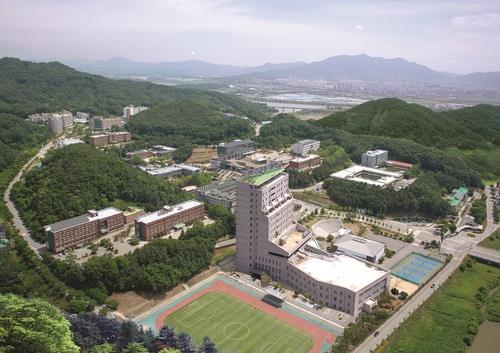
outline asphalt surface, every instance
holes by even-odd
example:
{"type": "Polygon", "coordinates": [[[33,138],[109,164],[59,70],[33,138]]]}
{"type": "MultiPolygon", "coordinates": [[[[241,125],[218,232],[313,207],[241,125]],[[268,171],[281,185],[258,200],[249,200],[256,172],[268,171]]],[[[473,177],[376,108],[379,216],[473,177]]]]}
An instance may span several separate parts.
{"type": "Polygon", "coordinates": [[[12,180],[9,184],[5,191],[3,199],[10,212],[13,216],[13,223],[23,237],[27,242],[30,247],[37,253],[41,250],[45,248],[44,244],[38,242],[31,238],[30,231],[24,224],[17,209],[14,204],[11,198],[11,191],[14,184],[18,182],[22,177],[24,173],[28,171],[33,167],[32,163],[38,158],[42,158],[46,155],[47,151],[54,147],[54,143],[55,142],[51,141],[42,147],[33,158],[32,158],[22,167],[18,173],[12,180]]]}

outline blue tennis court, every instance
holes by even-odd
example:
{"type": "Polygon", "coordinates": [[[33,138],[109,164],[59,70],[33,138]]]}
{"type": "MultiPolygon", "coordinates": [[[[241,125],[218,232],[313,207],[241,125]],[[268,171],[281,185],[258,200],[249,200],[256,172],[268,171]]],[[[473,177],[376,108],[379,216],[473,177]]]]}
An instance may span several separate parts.
{"type": "Polygon", "coordinates": [[[429,279],[443,264],[441,261],[416,253],[411,253],[397,264],[391,270],[392,275],[412,283],[419,285],[429,279]]]}

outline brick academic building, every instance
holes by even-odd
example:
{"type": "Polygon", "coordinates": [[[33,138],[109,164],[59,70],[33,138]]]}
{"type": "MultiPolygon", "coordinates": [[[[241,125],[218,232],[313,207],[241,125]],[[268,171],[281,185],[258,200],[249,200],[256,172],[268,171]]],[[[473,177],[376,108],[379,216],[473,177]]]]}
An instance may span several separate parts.
{"type": "Polygon", "coordinates": [[[135,220],[135,233],[137,237],[147,241],[166,234],[178,225],[191,223],[198,219],[202,219],[205,215],[205,210],[204,205],[202,202],[191,200],[172,206],[166,206],[160,210],[140,217],[135,220]]]}
{"type": "Polygon", "coordinates": [[[123,212],[115,208],[107,208],[99,211],[89,210],[87,214],[68,219],[46,226],[45,231],[47,242],[47,248],[53,252],[58,253],[70,248],[79,247],[92,240],[113,231],[123,228],[125,224],[125,218],[123,212]]]}

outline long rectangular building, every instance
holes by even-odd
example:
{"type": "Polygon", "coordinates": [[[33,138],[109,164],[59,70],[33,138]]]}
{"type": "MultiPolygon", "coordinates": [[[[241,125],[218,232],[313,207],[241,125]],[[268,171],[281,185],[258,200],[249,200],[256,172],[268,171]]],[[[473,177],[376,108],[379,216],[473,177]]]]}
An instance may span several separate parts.
{"type": "Polygon", "coordinates": [[[89,143],[94,146],[104,146],[106,145],[131,141],[131,133],[127,131],[121,132],[114,132],[89,136],[89,143]]]}
{"type": "Polygon", "coordinates": [[[254,176],[238,182],[236,213],[236,268],[240,271],[259,275],[263,273],[269,274],[274,280],[285,283],[295,289],[311,297],[314,301],[357,317],[362,310],[365,302],[376,299],[389,285],[389,271],[367,262],[339,253],[332,254],[322,251],[313,238],[313,234],[310,230],[294,221],[293,216],[294,201],[288,187],[288,175],[279,170],[274,170],[263,174],[254,176]]]}
{"type": "Polygon", "coordinates": [[[69,248],[81,247],[89,241],[113,231],[123,228],[125,223],[123,212],[115,208],[106,208],[99,211],[94,210],[90,210],[87,214],[68,219],[49,225],[45,226],[45,231],[47,242],[46,244],[48,249],[56,253],[63,251],[69,248]]]}
{"type": "Polygon", "coordinates": [[[197,201],[191,200],[172,206],[166,206],[160,210],[140,217],[135,220],[135,235],[143,240],[149,241],[159,236],[165,235],[173,229],[176,225],[185,224],[189,224],[198,219],[202,219],[205,213],[204,203],[197,201]]]}

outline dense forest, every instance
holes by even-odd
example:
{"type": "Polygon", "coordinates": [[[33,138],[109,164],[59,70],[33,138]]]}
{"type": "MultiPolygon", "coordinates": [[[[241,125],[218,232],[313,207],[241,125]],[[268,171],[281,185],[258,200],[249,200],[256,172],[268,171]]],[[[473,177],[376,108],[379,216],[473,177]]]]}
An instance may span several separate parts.
{"type": "Polygon", "coordinates": [[[391,188],[381,188],[362,183],[358,183],[346,180],[331,178],[325,180],[324,187],[331,199],[341,206],[349,208],[352,210],[363,209],[369,214],[383,217],[388,213],[394,213],[403,212],[409,214],[414,214],[418,213],[435,218],[444,217],[452,211],[450,206],[446,200],[441,197],[442,188],[439,182],[439,178],[431,173],[427,173],[419,176],[417,180],[409,187],[400,191],[396,191],[391,188]]]}
{"type": "MultiPolygon", "coordinates": [[[[86,261],[82,266],[70,258],[64,261],[57,260],[49,255],[44,258],[45,263],[57,277],[69,286],[76,289],[81,289],[101,305],[109,293],[132,290],[142,290],[148,292],[159,292],[173,288],[182,281],[190,279],[193,275],[205,269],[210,265],[215,241],[211,238],[194,237],[189,239],[180,240],[166,239],[155,239],[143,247],[123,256],[112,257],[111,255],[95,256],[86,261]]],[[[86,307],[83,307],[76,311],[86,311],[86,307]]]]}
{"type": "Polygon", "coordinates": [[[150,144],[161,143],[176,147],[192,144],[215,144],[237,138],[243,138],[252,137],[254,133],[253,128],[247,120],[236,118],[224,120],[222,107],[214,102],[206,99],[185,99],[181,101],[157,105],[134,117],[127,125],[127,129],[131,131],[136,139],[146,140],[150,144]]]}
{"type": "Polygon", "coordinates": [[[319,126],[334,128],[357,134],[410,139],[421,144],[440,148],[454,146],[465,149],[470,149],[482,147],[487,147],[491,144],[500,145],[500,107],[489,105],[479,105],[472,107],[442,112],[436,112],[417,104],[411,104],[395,98],[389,98],[370,101],[343,112],[334,113],[318,121],[319,126]]]}
{"type": "Polygon", "coordinates": [[[22,117],[35,112],[49,112],[64,109],[75,111],[84,111],[93,114],[110,114],[121,115],[123,107],[130,104],[137,105],[153,106],[162,103],[176,102],[181,100],[202,101],[208,102],[219,107],[221,111],[244,115],[258,121],[265,118],[262,106],[247,101],[238,97],[211,91],[174,87],[150,83],[127,80],[115,80],[76,71],[58,62],[42,63],[34,63],[12,58],[1,58],[0,63],[0,112],[10,113],[22,117]]]}
{"type": "Polygon", "coordinates": [[[38,240],[44,241],[43,226],[49,224],[85,213],[88,209],[98,209],[110,206],[115,206],[122,209],[131,204],[143,207],[149,211],[156,210],[167,204],[173,204],[191,197],[188,193],[182,193],[179,187],[166,181],[161,181],[133,167],[114,154],[102,152],[86,144],[77,144],[53,151],[42,161],[41,166],[30,171],[21,182],[16,184],[13,190],[12,195],[25,222],[38,240]]]}
{"type": "Polygon", "coordinates": [[[46,128],[38,125],[27,122],[25,120],[9,114],[4,114],[0,113],[0,172],[7,168],[11,164],[12,164],[16,157],[28,148],[38,146],[48,138],[49,134],[46,128]]]}

